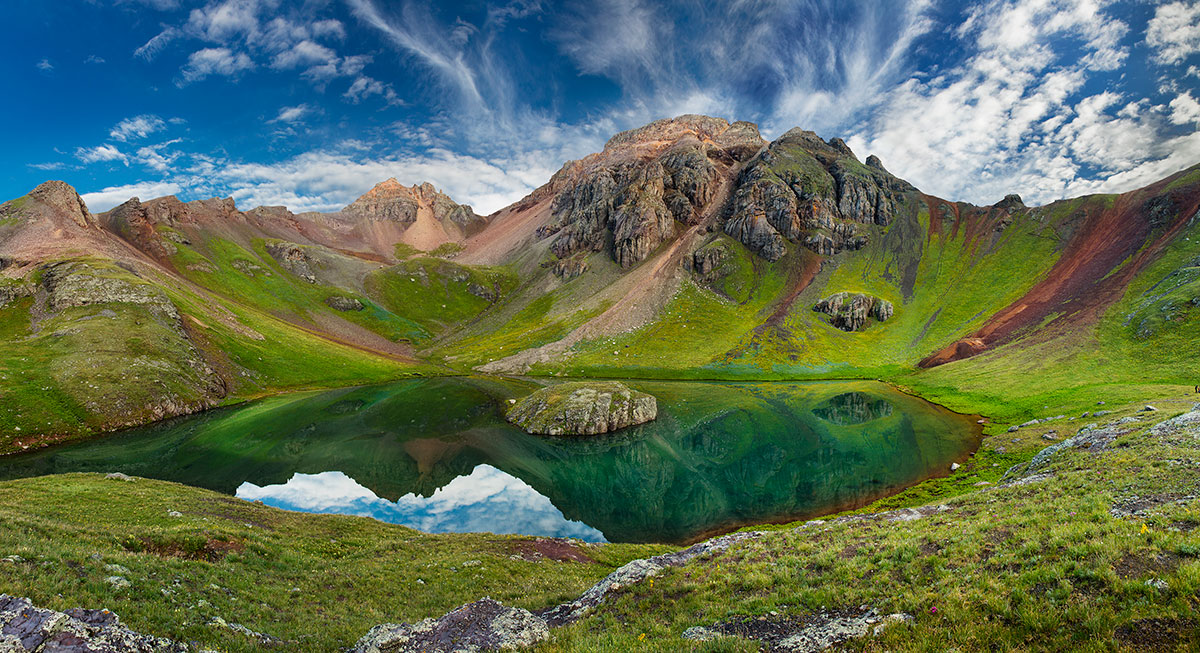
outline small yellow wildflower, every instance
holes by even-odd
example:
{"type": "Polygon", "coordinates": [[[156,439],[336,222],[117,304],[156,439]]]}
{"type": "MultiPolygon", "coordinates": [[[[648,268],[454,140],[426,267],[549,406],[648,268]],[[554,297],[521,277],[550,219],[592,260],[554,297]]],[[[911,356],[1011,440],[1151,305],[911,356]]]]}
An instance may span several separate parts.
{"type": "Polygon", "coordinates": [[[644,641],[646,637],[646,633],[641,633],[638,638],[639,641],[644,641]]]}
{"type": "Polygon", "coordinates": [[[1148,527],[1144,522],[1141,527],[1141,532],[1139,533],[1144,534],[1150,531],[1148,527]]]}

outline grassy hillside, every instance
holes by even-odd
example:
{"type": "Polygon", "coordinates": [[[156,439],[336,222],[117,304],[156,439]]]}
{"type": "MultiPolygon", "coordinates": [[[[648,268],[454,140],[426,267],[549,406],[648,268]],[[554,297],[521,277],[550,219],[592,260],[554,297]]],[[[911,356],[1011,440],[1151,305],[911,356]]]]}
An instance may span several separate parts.
{"type": "Polygon", "coordinates": [[[22,283],[28,294],[0,308],[0,425],[0,452],[16,451],[282,390],[377,382],[431,370],[428,366],[388,358],[342,344],[323,335],[283,321],[250,306],[229,301],[162,278],[138,276],[104,258],[55,262],[35,271],[22,283]],[[43,279],[47,269],[56,271],[57,284],[51,292],[43,279]]]}

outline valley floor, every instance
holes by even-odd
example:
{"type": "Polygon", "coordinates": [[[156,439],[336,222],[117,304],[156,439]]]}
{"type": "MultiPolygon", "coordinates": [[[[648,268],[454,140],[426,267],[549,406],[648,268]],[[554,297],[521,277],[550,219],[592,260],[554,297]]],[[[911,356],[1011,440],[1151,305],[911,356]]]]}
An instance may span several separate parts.
{"type": "MultiPolygon", "coordinates": [[[[1066,416],[1012,430],[1009,423],[991,422],[979,453],[949,477],[932,480],[844,517],[768,528],[729,549],[622,587],[577,624],[552,630],[543,651],[753,651],[828,615],[911,614],[913,618],[840,643],[848,650],[1196,650],[1200,645],[1200,415],[1191,387],[1145,386],[1140,403],[1079,399],[1074,406],[1047,408],[1042,417],[1066,416]],[[694,626],[760,638],[722,637],[706,642],[681,638],[694,626]],[[924,509],[881,516],[880,511],[921,505],[924,509]],[[1059,452],[1044,451],[1073,437],[1059,452]],[[1111,413],[1080,418],[1101,409],[1111,413]]],[[[0,483],[0,591],[58,611],[78,606],[111,609],[135,630],[222,651],[336,651],[351,646],[375,624],[430,618],[484,596],[531,610],[570,600],[629,560],[669,552],[664,546],[594,545],[494,535],[429,535],[363,518],[290,513],[202,490],[145,479],[124,480],[95,475],[66,475],[0,483]],[[227,625],[237,623],[265,639],[227,625]]]]}

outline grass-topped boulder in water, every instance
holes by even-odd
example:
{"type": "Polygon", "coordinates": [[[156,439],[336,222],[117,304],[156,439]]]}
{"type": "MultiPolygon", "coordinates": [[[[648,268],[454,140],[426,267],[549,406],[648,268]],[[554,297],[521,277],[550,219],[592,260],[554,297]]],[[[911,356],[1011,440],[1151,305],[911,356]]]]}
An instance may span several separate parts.
{"type": "Polygon", "coordinates": [[[518,401],[508,409],[507,419],[530,433],[545,435],[590,435],[606,433],[651,421],[657,417],[657,402],[654,396],[633,390],[618,381],[599,382],[572,382],[543,388],[518,401]]]}

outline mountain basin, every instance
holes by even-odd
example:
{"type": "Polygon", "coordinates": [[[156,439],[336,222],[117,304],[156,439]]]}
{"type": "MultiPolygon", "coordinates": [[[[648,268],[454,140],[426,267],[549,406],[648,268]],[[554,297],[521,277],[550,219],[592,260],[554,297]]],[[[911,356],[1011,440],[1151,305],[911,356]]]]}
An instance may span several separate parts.
{"type": "Polygon", "coordinates": [[[507,404],[554,380],[442,377],[409,380],[388,385],[289,394],[126,431],[98,439],[0,458],[0,480],[70,472],[119,472],[206,488],[290,510],[361,515],[430,532],[489,532],[577,538],[588,541],[685,543],[750,524],[810,518],[866,504],[932,476],[942,475],[976,449],[982,434],[974,420],[876,382],[712,382],[627,380],[626,385],[657,397],[660,415],[652,422],[601,436],[551,437],[530,435],[504,421],[507,404]]]}

